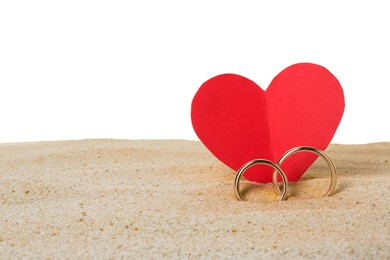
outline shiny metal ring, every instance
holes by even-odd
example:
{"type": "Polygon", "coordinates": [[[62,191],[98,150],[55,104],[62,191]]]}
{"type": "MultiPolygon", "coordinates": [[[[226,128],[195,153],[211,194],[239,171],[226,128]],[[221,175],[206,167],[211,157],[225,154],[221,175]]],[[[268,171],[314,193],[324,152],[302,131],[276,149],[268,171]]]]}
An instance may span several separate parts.
{"type": "MultiPolygon", "coordinates": [[[[316,148],[308,146],[299,146],[301,147],[296,147],[289,150],[281,156],[280,160],[279,158],[278,165],[280,166],[287,157],[295,153],[302,152],[309,152],[314,153],[318,155],[323,159],[325,160],[330,170],[331,176],[331,180],[330,185],[327,191],[324,196],[325,197],[329,196],[330,195],[334,192],[337,182],[337,175],[335,167],[332,161],[328,155],[324,152],[316,148]]],[[[277,194],[281,194],[281,190],[278,186],[277,177],[277,172],[278,171],[274,170],[273,177],[273,181],[274,189],[277,194]]]]}
{"type": "Polygon", "coordinates": [[[275,164],[274,162],[264,159],[256,159],[251,161],[250,161],[241,167],[237,173],[234,182],[235,190],[234,190],[237,200],[243,200],[239,190],[239,185],[240,179],[244,172],[249,168],[255,165],[262,164],[271,166],[274,170],[280,174],[283,182],[283,189],[280,194],[281,194],[281,197],[279,198],[279,202],[285,199],[288,189],[288,182],[287,178],[285,174],[278,164],[275,164]]]}

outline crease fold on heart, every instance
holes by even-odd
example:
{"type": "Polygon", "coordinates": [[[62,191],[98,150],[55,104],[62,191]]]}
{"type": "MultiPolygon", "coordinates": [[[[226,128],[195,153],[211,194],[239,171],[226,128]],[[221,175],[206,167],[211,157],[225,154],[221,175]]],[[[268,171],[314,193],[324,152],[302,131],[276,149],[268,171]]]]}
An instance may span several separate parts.
{"type": "MultiPolygon", "coordinates": [[[[297,146],[312,146],[322,150],[326,149],[332,139],[344,112],[344,96],[342,88],[335,76],[322,66],[310,63],[300,63],[289,66],[276,76],[265,91],[254,82],[242,76],[234,74],[224,74],[216,76],[204,82],[193,98],[191,109],[191,118],[194,130],[199,138],[211,153],[228,166],[236,171],[249,161],[256,159],[267,159],[276,162],[285,151],[297,146]]],[[[290,157],[283,163],[282,168],[290,181],[296,183],[318,156],[310,153],[302,153],[290,157]]],[[[248,180],[263,183],[268,183],[272,181],[272,169],[264,165],[259,165],[249,169],[244,175],[248,180]]]]}

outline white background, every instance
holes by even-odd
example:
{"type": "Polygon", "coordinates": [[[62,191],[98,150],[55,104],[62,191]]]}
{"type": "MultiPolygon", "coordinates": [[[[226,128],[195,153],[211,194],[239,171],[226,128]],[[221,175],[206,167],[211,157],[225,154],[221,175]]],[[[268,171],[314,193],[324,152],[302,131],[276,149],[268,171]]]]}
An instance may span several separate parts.
{"type": "Polygon", "coordinates": [[[191,100],[201,84],[212,76],[223,73],[237,73],[249,78],[265,89],[274,76],[287,66],[300,62],[311,62],[325,66],[338,78],[344,89],[346,108],[341,124],[332,143],[364,143],[390,140],[390,102],[389,98],[390,76],[390,14],[387,1],[266,1],[146,1],[0,1],[0,142],[14,142],[94,138],[155,139],[198,139],[193,131],[190,118],[191,100]]]}

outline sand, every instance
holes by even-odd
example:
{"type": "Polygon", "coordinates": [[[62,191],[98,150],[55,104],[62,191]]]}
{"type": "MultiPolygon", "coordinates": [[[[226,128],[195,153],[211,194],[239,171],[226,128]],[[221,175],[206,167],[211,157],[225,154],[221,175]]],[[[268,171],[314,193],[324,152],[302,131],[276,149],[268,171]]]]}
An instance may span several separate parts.
{"type": "Polygon", "coordinates": [[[243,181],[242,186],[246,201],[236,201],[233,190],[234,172],[215,159],[199,142],[174,140],[142,141],[120,140],[83,140],[76,141],[0,144],[0,259],[9,257],[48,258],[168,258],[286,258],[361,258],[390,259],[390,143],[379,143],[363,145],[332,145],[326,150],[336,164],[339,176],[336,192],[332,197],[321,198],[329,183],[329,174],[326,164],[319,159],[297,184],[292,184],[289,199],[279,203],[271,185],[257,185],[243,181]]]}

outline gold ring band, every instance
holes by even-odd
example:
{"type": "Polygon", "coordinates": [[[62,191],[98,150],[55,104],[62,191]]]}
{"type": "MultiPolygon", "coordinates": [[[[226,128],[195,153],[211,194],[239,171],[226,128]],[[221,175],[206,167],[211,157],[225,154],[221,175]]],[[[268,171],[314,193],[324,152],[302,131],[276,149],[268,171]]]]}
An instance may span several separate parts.
{"type": "Polygon", "coordinates": [[[288,189],[288,182],[287,178],[285,174],[278,164],[275,164],[274,162],[264,159],[256,159],[251,161],[250,161],[241,167],[237,173],[235,178],[234,185],[235,189],[234,190],[237,200],[243,200],[239,190],[239,185],[240,179],[244,172],[251,167],[255,165],[261,164],[270,166],[274,169],[274,173],[278,172],[281,176],[283,184],[283,190],[277,193],[281,195],[279,199],[279,201],[281,201],[285,199],[288,189]]]}
{"type": "MultiPolygon", "coordinates": [[[[286,158],[293,154],[300,152],[309,152],[314,153],[318,155],[325,160],[330,170],[331,176],[331,180],[330,185],[327,191],[324,196],[325,197],[331,195],[334,191],[336,187],[337,181],[337,175],[335,167],[332,161],[328,155],[324,152],[316,148],[308,146],[301,146],[293,148],[292,148],[282,155],[277,164],[280,166],[286,158]]],[[[278,185],[277,178],[277,171],[275,170],[274,169],[273,178],[274,189],[277,194],[281,194],[282,192],[279,187],[278,185]]],[[[285,185],[284,182],[283,180],[283,184],[285,185]]]]}

